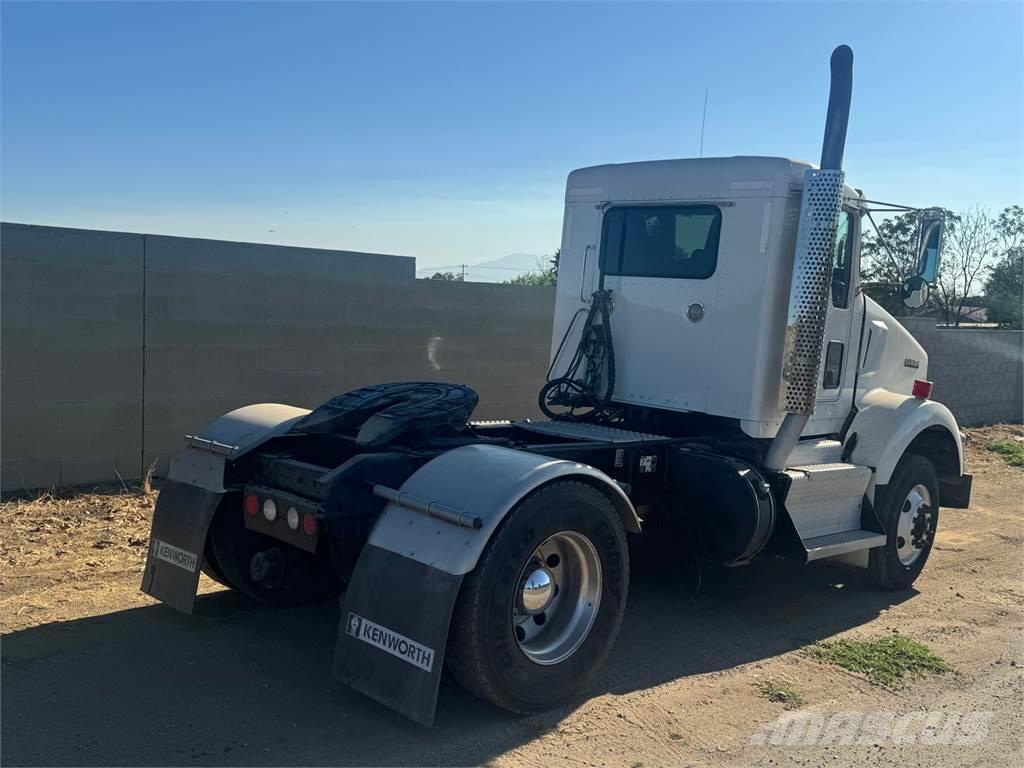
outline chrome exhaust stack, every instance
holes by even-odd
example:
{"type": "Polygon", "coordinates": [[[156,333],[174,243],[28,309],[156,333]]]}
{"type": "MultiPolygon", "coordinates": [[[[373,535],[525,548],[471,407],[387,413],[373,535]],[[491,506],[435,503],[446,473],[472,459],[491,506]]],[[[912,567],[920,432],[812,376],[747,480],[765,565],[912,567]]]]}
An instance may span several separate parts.
{"type": "Polygon", "coordinates": [[[845,176],[842,166],[852,93],[852,50],[843,44],[834,50],[831,57],[831,80],[829,101],[819,169],[810,169],[805,173],[784,341],[782,379],[779,407],[786,415],[765,456],[764,467],[773,470],[783,469],[814,409],[820,368],[833,258],[845,176]]]}

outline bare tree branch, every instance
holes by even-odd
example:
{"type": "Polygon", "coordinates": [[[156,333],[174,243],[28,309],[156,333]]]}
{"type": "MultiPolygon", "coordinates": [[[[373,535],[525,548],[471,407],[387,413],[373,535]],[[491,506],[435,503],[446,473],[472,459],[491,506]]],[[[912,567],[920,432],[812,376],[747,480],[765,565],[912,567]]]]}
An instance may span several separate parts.
{"type": "Polygon", "coordinates": [[[968,302],[975,298],[985,276],[999,250],[1000,236],[995,219],[984,209],[976,207],[959,214],[947,224],[941,266],[937,280],[938,302],[946,323],[959,326],[962,321],[978,313],[981,307],[969,307],[968,302]]]}

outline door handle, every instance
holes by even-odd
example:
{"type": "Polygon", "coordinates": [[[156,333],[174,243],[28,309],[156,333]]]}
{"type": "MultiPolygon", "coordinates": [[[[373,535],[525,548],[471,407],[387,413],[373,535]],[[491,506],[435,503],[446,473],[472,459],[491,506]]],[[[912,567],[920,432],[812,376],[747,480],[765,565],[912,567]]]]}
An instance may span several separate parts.
{"type": "Polygon", "coordinates": [[[584,304],[589,304],[591,300],[590,295],[586,292],[587,283],[586,279],[587,275],[587,268],[589,261],[589,253],[596,247],[592,244],[589,244],[584,248],[583,261],[581,272],[580,297],[584,304]]]}

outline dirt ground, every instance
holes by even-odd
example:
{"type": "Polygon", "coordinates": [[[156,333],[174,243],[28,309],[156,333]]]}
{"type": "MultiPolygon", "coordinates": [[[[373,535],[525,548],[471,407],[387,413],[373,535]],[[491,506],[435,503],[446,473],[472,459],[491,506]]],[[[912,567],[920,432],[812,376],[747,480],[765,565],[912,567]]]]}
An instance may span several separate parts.
{"type": "Polygon", "coordinates": [[[976,476],[971,510],[942,510],[936,547],[916,588],[899,594],[874,591],[857,570],[774,561],[704,575],[698,589],[693,580],[665,577],[666,554],[635,548],[633,581],[625,623],[609,664],[582,702],[544,716],[517,717],[475,700],[448,680],[443,682],[435,728],[422,728],[331,680],[330,669],[338,617],[337,606],[278,612],[256,608],[204,578],[195,615],[187,618],[139,593],[153,497],[140,491],[6,502],[0,513],[0,609],[2,613],[2,761],[4,765],[411,765],[579,766],[787,765],[1024,766],[1024,578],[1022,572],[1024,473],[983,447],[992,439],[1024,439],[1020,426],[969,431],[968,469],[976,476]],[[941,746],[919,736],[912,745],[890,738],[774,743],[771,726],[786,709],[758,695],[758,682],[781,680],[805,699],[796,715],[850,713],[940,718],[981,716],[974,738],[941,746]],[[864,678],[810,658],[800,649],[835,636],[867,638],[898,633],[926,643],[955,670],[893,691],[872,685],[864,678]]]}

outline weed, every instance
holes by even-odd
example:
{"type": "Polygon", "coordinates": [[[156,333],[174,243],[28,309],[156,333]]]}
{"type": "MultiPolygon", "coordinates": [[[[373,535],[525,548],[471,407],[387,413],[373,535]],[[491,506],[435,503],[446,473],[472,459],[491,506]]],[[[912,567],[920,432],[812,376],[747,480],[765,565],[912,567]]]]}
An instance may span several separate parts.
{"type": "Polygon", "coordinates": [[[1024,441],[1001,441],[989,443],[987,447],[992,451],[1003,457],[1009,465],[1017,467],[1024,467],[1024,441]]]}
{"type": "Polygon", "coordinates": [[[804,704],[804,699],[793,687],[786,683],[773,679],[769,679],[757,683],[756,687],[761,696],[771,702],[783,704],[785,709],[790,710],[798,708],[804,704]]]}
{"type": "Polygon", "coordinates": [[[811,656],[863,675],[872,683],[891,688],[897,688],[903,681],[904,676],[920,677],[927,673],[943,673],[951,670],[946,662],[921,643],[902,636],[889,636],[866,641],[842,639],[817,643],[807,651],[811,656]]]}

